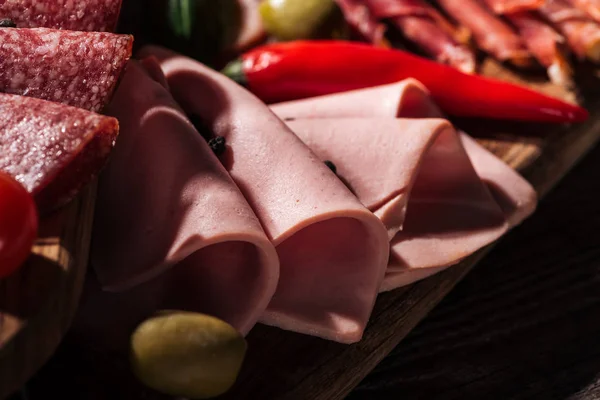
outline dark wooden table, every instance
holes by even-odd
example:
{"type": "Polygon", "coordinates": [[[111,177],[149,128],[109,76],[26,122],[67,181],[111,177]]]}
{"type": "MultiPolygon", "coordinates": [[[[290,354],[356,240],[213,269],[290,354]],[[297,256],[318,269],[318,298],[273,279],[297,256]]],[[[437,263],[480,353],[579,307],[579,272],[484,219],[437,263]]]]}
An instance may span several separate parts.
{"type": "MultiPolygon", "coordinates": [[[[378,399],[544,399],[600,399],[600,200],[600,148],[596,148],[540,203],[538,211],[525,224],[511,232],[394,351],[350,396],[347,400],[378,399]]],[[[67,337],[55,356],[28,385],[26,395],[29,400],[47,399],[50,395],[62,398],[97,399],[103,397],[84,392],[83,382],[95,379],[86,375],[86,359],[79,358],[67,337]]],[[[124,395],[129,400],[138,400],[124,395]]]]}

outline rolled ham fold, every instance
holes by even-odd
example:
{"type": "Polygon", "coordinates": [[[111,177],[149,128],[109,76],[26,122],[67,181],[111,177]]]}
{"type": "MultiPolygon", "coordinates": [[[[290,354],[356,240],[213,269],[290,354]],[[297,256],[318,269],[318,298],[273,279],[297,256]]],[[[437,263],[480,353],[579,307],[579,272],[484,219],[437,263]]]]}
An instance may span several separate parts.
{"type": "Polygon", "coordinates": [[[103,289],[120,293],[102,293],[94,300],[103,304],[117,302],[135,314],[123,320],[136,321],[159,308],[180,309],[203,312],[222,318],[245,334],[250,330],[264,311],[276,289],[279,265],[277,254],[248,203],[200,134],[186,118],[163,85],[157,68],[146,70],[137,62],[130,62],[126,73],[106,113],[120,120],[121,133],[109,163],[99,182],[91,257],[91,261],[103,289]]]}
{"type": "Polygon", "coordinates": [[[539,13],[559,31],[565,36],[570,47],[581,61],[586,58],[596,63],[600,63],[600,24],[587,15],[583,10],[574,7],[566,1],[560,0],[548,0],[538,9],[539,13]]]}
{"type": "Polygon", "coordinates": [[[226,138],[228,150],[222,157],[223,163],[252,206],[279,255],[281,265],[279,286],[261,321],[267,324],[344,343],[351,343],[360,340],[370,315],[385,272],[389,254],[389,243],[386,229],[379,219],[363,206],[326,165],[312,152],[256,97],[229,79],[193,60],[158,47],[145,47],[140,54],[156,56],[160,61],[173,95],[188,113],[197,116],[213,134],[226,138]]]}
{"type": "Polygon", "coordinates": [[[381,45],[385,43],[384,35],[386,30],[384,24],[380,23],[362,0],[334,0],[342,12],[347,23],[352,29],[354,34],[362,40],[372,43],[376,45],[381,45]]]}
{"type": "Polygon", "coordinates": [[[564,86],[572,86],[572,75],[573,72],[566,55],[566,39],[544,21],[535,12],[520,12],[508,13],[505,16],[517,30],[531,52],[543,67],[544,66],[547,70],[548,75],[552,82],[564,86]]]}
{"type": "Polygon", "coordinates": [[[508,14],[512,13],[528,11],[532,11],[537,9],[543,4],[545,0],[484,0],[488,7],[497,14],[508,14]]]}
{"type": "Polygon", "coordinates": [[[476,61],[474,52],[466,46],[459,42],[458,37],[463,35],[434,8],[423,0],[366,0],[365,3],[378,19],[388,20],[400,30],[407,39],[415,44],[429,56],[442,63],[449,64],[466,73],[475,73],[476,61]]]}
{"type": "Polygon", "coordinates": [[[596,20],[600,22],[600,0],[567,0],[570,4],[586,12],[590,16],[596,20]]]}
{"type": "MultiPolygon", "coordinates": [[[[412,283],[439,272],[500,237],[507,230],[518,224],[535,210],[537,199],[534,189],[516,172],[465,134],[460,132],[461,145],[451,138],[458,137],[451,127],[443,126],[444,133],[430,146],[421,147],[421,153],[414,153],[412,159],[407,157],[412,146],[405,144],[405,167],[413,172],[413,189],[403,192],[408,196],[405,219],[401,231],[392,238],[390,259],[382,292],[412,283]],[[438,178],[448,182],[446,195],[421,196],[420,187],[433,191],[438,178]],[[420,169],[415,169],[415,154],[419,154],[424,161],[416,162],[420,169]],[[466,151],[471,164],[459,161],[466,151]],[[486,182],[487,194],[476,189],[486,182]],[[434,201],[430,203],[417,201],[420,196],[434,201]],[[417,196],[416,207],[411,204],[413,194],[417,196]],[[464,189],[469,181],[471,190],[464,189]],[[504,217],[498,219],[498,209],[504,217]],[[441,173],[451,175],[441,177],[441,173]],[[449,200],[453,195],[456,201],[449,200]]],[[[394,84],[272,105],[274,112],[296,128],[300,135],[309,135],[298,126],[308,119],[313,119],[314,130],[310,140],[327,140],[334,135],[326,130],[320,131],[324,138],[317,137],[318,126],[332,126],[336,117],[345,130],[360,125],[357,120],[348,125],[345,118],[378,118],[379,126],[371,120],[372,129],[365,125],[361,135],[355,131],[352,138],[377,135],[374,144],[386,149],[376,154],[394,166],[395,160],[385,158],[390,149],[402,148],[396,141],[393,147],[387,144],[403,138],[407,143],[415,143],[425,130],[407,130],[412,134],[404,135],[402,131],[388,127],[385,134],[381,132],[382,118],[392,122],[394,117],[407,118],[438,118],[443,115],[429,97],[425,88],[414,79],[394,84]],[[378,135],[387,135],[383,143],[378,135]]],[[[384,177],[402,185],[397,176],[404,176],[391,169],[390,175],[382,171],[384,177]]],[[[343,171],[344,165],[336,165],[344,181],[350,179],[343,171]]],[[[363,169],[366,165],[378,167],[377,159],[366,164],[358,163],[363,169]]],[[[351,162],[347,168],[354,167],[351,162]]]]}
{"type": "Polygon", "coordinates": [[[479,48],[501,61],[507,61],[519,67],[529,66],[531,61],[531,55],[522,40],[511,27],[502,20],[493,14],[487,7],[478,0],[437,0],[437,2],[444,10],[447,14],[461,24],[468,28],[472,33],[475,41],[479,48]]]}

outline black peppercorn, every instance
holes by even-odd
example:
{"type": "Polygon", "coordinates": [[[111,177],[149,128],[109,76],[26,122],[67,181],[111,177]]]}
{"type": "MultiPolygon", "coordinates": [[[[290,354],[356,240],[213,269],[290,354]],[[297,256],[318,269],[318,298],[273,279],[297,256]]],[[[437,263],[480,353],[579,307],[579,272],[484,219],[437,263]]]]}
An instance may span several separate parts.
{"type": "Polygon", "coordinates": [[[209,140],[208,144],[216,155],[219,156],[224,153],[224,152],[226,148],[226,141],[224,137],[220,136],[217,136],[209,140]]]}

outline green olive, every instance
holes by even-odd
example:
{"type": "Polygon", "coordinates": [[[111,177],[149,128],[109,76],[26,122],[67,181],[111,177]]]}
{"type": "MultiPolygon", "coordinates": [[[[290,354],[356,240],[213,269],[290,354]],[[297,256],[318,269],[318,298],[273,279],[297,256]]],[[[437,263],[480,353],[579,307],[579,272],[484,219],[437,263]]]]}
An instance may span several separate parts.
{"type": "Polygon", "coordinates": [[[236,380],[245,356],[247,344],[242,335],[235,329],[224,321],[207,315],[188,312],[167,311],[159,313],[140,324],[131,337],[131,362],[134,373],[146,385],[162,393],[173,396],[181,396],[193,399],[204,399],[218,396],[229,390],[236,380]]]}
{"type": "Polygon", "coordinates": [[[265,30],[272,36],[279,40],[285,41],[290,40],[306,39],[324,36],[331,36],[334,32],[338,30],[341,19],[339,9],[333,0],[263,0],[260,5],[260,11],[265,30]]]}

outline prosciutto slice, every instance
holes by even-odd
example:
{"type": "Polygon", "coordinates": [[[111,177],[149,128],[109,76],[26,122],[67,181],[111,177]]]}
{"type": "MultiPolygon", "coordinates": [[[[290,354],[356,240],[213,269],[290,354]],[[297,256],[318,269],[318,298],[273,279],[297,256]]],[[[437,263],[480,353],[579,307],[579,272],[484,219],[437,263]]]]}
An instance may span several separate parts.
{"type": "MultiPolygon", "coordinates": [[[[429,146],[424,146],[410,157],[407,150],[404,161],[413,183],[405,185],[406,190],[402,192],[407,198],[406,214],[402,229],[391,239],[391,253],[386,277],[381,289],[385,291],[409,284],[441,271],[482,247],[492,242],[532,213],[536,205],[536,194],[532,187],[512,169],[463,133],[457,134],[449,125],[437,127],[445,132],[429,146]],[[447,183],[445,195],[422,196],[420,190],[434,190],[438,177],[447,183]],[[472,164],[458,161],[465,156],[465,149],[472,164]],[[483,181],[487,183],[487,191],[476,190],[483,181]],[[464,184],[470,181],[470,190],[465,190],[464,184]],[[440,177],[441,170],[451,176],[440,177]],[[438,154],[437,147],[447,151],[438,154]],[[420,197],[431,201],[418,201],[420,197]],[[463,144],[456,143],[457,136],[463,144]],[[416,196],[414,207],[412,196],[416,196]],[[435,154],[445,155],[438,158],[435,154]]],[[[374,143],[387,150],[376,154],[391,166],[396,164],[395,158],[387,160],[388,143],[394,143],[393,149],[414,148],[408,144],[417,142],[419,136],[432,133],[423,129],[409,129],[406,121],[403,129],[412,134],[404,135],[402,130],[388,126],[384,134],[383,123],[390,124],[394,117],[407,118],[437,118],[442,115],[422,85],[413,79],[395,84],[273,105],[274,112],[294,126],[296,131],[310,143],[314,140],[326,141],[333,136],[335,121],[340,124],[339,130],[361,126],[359,121],[346,122],[348,118],[377,118],[379,125],[373,120],[362,126],[362,133],[354,132],[353,138],[375,136],[374,143]],[[385,135],[385,140],[380,139],[379,135],[385,135]]],[[[336,165],[343,179],[349,180],[342,168],[353,168],[353,162],[347,164],[340,158],[336,165]]],[[[383,176],[401,185],[397,176],[404,176],[395,171],[389,175],[382,169],[383,176]]],[[[379,167],[376,159],[360,165],[364,169],[365,165],[379,167]]],[[[325,151],[335,146],[324,146],[325,151]]],[[[341,151],[337,157],[345,157],[341,151]]]]}
{"type": "Polygon", "coordinates": [[[535,13],[531,12],[517,12],[504,15],[517,30],[531,52],[540,63],[540,64],[546,68],[551,81],[559,85],[568,86],[572,85],[572,71],[565,53],[566,41],[563,36],[556,31],[535,13]]]}
{"type": "Polygon", "coordinates": [[[92,301],[125,308],[121,314],[132,314],[122,320],[136,322],[158,309],[179,309],[209,313],[225,320],[244,333],[248,332],[263,313],[275,290],[278,279],[278,261],[277,254],[248,203],[202,137],[184,115],[161,82],[160,68],[152,68],[149,74],[139,63],[131,62],[107,113],[119,119],[122,131],[108,165],[99,182],[91,260],[102,288],[115,293],[98,292],[92,301]]]}
{"type": "Polygon", "coordinates": [[[365,2],[377,18],[388,20],[398,28],[408,40],[414,43],[431,57],[440,62],[451,65],[466,73],[474,73],[476,65],[475,53],[461,43],[457,39],[460,35],[457,28],[453,26],[436,10],[423,0],[367,0],[365,2]]]}
{"type": "Polygon", "coordinates": [[[147,47],[141,51],[141,55],[155,55],[160,61],[173,95],[188,113],[197,116],[211,132],[226,139],[228,150],[221,160],[250,203],[277,250],[281,265],[280,281],[276,292],[262,320],[268,324],[345,343],[356,342],[360,339],[370,315],[385,272],[389,254],[389,243],[386,229],[379,219],[369,211],[318,157],[312,152],[256,97],[229,79],[193,60],[157,47],[147,47]]]}
{"type": "Polygon", "coordinates": [[[437,0],[437,3],[454,19],[469,29],[472,33],[475,41],[480,48],[501,61],[508,61],[517,66],[526,66],[530,64],[531,56],[525,45],[521,39],[511,27],[502,20],[496,16],[484,5],[477,0],[437,0]]]}
{"type": "Polygon", "coordinates": [[[568,0],[570,4],[586,12],[590,16],[596,20],[600,22],[600,0],[568,0]]]}
{"type": "Polygon", "coordinates": [[[578,58],[582,60],[586,58],[594,62],[600,63],[600,24],[595,21],[583,11],[574,7],[566,1],[560,0],[547,0],[539,10],[540,14],[558,30],[565,36],[571,48],[578,58]]]}
{"type": "Polygon", "coordinates": [[[485,2],[491,10],[498,14],[507,14],[526,11],[532,11],[538,9],[546,0],[484,0],[485,2]]]}
{"type": "Polygon", "coordinates": [[[365,4],[363,0],[335,0],[342,12],[347,23],[353,30],[355,34],[362,40],[378,45],[384,43],[385,26],[381,23],[376,18],[365,4]]]}

